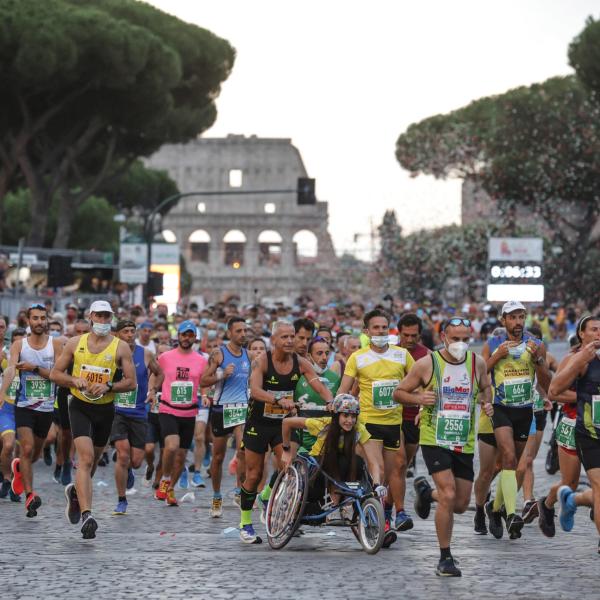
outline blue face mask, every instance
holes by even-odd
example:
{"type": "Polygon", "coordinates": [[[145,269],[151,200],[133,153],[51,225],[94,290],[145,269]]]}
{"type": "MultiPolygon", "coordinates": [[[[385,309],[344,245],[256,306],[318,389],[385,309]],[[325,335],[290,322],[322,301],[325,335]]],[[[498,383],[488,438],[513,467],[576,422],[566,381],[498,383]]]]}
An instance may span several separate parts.
{"type": "Polygon", "coordinates": [[[49,331],[49,336],[55,338],[57,338],[61,336],[61,332],[59,331],[51,330],[53,331],[49,331]]]}
{"type": "Polygon", "coordinates": [[[205,318],[202,318],[199,323],[201,327],[205,327],[209,323],[209,319],[205,318]]]}
{"type": "Polygon", "coordinates": [[[111,323],[99,323],[93,322],[92,327],[93,332],[97,335],[101,337],[107,336],[111,330],[111,323]]]}

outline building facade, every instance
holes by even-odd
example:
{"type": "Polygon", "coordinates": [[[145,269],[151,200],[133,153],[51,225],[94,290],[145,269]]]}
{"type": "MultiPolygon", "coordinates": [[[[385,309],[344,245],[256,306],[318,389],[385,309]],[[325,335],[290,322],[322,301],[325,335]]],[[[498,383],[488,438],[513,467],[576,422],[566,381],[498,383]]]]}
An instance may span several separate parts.
{"type": "Polygon", "coordinates": [[[182,198],[163,219],[162,226],[168,241],[177,241],[188,271],[192,277],[192,295],[201,295],[208,303],[237,295],[244,303],[266,298],[292,300],[303,294],[325,299],[342,287],[336,278],[338,262],[328,230],[328,204],[319,201],[312,205],[298,205],[296,191],[298,178],[307,176],[301,156],[289,139],[271,139],[230,135],[225,138],[200,138],[186,144],[164,146],[145,162],[149,167],[168,171],[182,193],[214,191],[212,195],[199,195],[182,198]]]}

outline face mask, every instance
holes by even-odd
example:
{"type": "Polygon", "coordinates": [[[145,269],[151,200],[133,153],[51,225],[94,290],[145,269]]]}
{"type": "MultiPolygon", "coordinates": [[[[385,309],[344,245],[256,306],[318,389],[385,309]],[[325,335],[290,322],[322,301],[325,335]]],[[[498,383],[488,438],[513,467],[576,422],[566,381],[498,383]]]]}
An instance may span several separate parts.
{"type": "Polygon", "coordinates": [[[466,354],[468,348],[468,344],[464,342],[455,342],[448,345],[447,348],[448,352],[458,361],[462,361],[466,354]]]}
{"type": "Polygon", "coordinates": [[[95,334],[99,336],[105,336],[109,334],[111,330],[111,324],[109,323],[98,323],[94,322],[92,326],[92,329],[95,334]]]}
{"type": "Polygon", "coordinates": [[[313,362],[312,365],[315,372],[319,375],[323,373],[327,368],[327,366],[323,367],[323,368],[313,362]]]}
{"type": "Polygon", "coordinates": [[[208,339],[211,340],[215,339],[217,336],[217,331],[215,330],[208,330],[208,339]]]}
{"type": "Polygon", "coordinates": [[[200,321],[200,326],[204,326],[208,325],[209,320],[206,318],[202,318],[200,321]]]}
{"type": "Polygon", "coordinates": [[[49,336],[55,338],[60,337],[61,333],[58,331],[57,331],[54,330],[49,332],[49,336]]]}
{"type": "Polygon", "coordinates": [[[371,344],[372,344],[377,347],[382,348],[389,344],[389,338],[388,334],[383,336],[371,336],[370,339],[371,344]]]}

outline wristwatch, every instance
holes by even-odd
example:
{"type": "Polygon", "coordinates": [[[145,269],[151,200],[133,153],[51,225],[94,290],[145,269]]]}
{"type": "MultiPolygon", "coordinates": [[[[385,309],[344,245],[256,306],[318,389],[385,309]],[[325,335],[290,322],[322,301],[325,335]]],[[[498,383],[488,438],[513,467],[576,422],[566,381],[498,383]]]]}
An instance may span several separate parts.
{"type": "Polygon", "coordinates": [[[39,374],[40,367],[39,366],[35,366],[32,370],[33,373],[38,374],[39,374]]]}
{"type": "Polygon", "coordinates": [[[113,382],[112,381],[108,381],[106,384],[107,387],[109,392],[112,391],[113,386],[113,382]]]}
{"type": "Polygon", "coordinates": [[[537,365],[543,365],[545,361],[544,357],[542,356],[539,357],[535,360],[537,361],[535,361],[537,365]]]}

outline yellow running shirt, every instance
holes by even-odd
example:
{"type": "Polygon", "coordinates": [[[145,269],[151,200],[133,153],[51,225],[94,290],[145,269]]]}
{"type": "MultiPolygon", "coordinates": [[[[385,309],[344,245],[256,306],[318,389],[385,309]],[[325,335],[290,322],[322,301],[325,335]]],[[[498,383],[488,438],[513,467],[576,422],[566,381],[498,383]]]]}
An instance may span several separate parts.
{"type": "Polygon", "coordinates": [[[354,378],[358,381],[359,387],[360,413],[359,418],[362,423],[367,423],[385,425],[398,425],[402,423],[402,406],[392,400],[392,396],[394,389],[410,370],[414,364],[414,360],[406,349],[391,344],[385,353],[376,353],[369,347],[357,351],[351,355],[347,362],[344,374],[354,378]]]}
{"type": "MultiPolygon", "coordinates": [[[[305,426],[310,435],[314,436],[316,440],[311,449],[310,454],[312,456],[319,456],[322,451],[331,421],[332,417],[323,417],[319,418],[306,418],[305,426]]],[[[364,425],[363,423],[357,422],[355,427],[356,435],[356,443],[363,444],[370,439],[371,436],[364,425]]]]}

